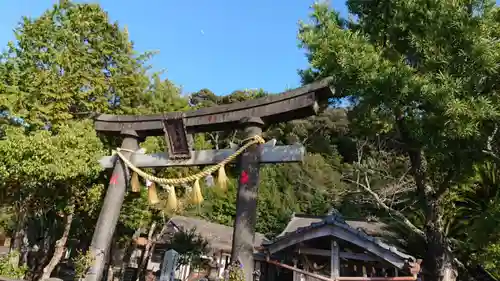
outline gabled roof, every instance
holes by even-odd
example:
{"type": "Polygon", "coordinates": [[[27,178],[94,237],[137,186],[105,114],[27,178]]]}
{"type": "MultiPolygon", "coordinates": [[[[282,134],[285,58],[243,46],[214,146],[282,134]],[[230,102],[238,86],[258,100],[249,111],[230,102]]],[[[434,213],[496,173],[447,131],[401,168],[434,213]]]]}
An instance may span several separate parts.
{"type": "MultiPolygon", "coordinates": [[[[197,232],[209,242],[211,248],[214,250],[231,251],[232,243],[233,227],[223,225],[206,221],[201,219],[189,217],[179,216],[174,216],[168,221],[173,225],[178,228],[188,230],[195,228],[197,232]]],[[[256,233],[255,236],[254,246],[258,247],[269,240],[261,233],[256,233]]]]}
{"type": "MultiPolygon", "coordinates": [[[[276,253],[288,247],[305,241],[328,236],[332,236],[358,246],[364,249],[372,254],[401,269],[405,267],[410,262],[416,262],[415,258],[400,251],[394,247],[382,242],[379,238],[368,235],[360,226],[368,226],[358,222],[357,226],[353,223],[350,224],[338,215],[331,215],[323,217],[299,216],[293,217],[289,224],[281,234],[271,243],[266,245],[270,254],[276,253]]],[[[376,226],[371,229],[375,230],[376,226]]]]}
{"type": "MultiPolygon", "coordinates": [[[[278,238],[283,236],[288,233],[295,232],[297,229],[309,226],[313,223],[317,223],[322,221],[329,216],[327,215],[319,216],[300,214],[293,214],[293,215],[289,222],[285,228],[277,237],[278,238]]],[[[390,232],[387,229],[387,225],[381,222],[372,221],[346,220],[344,221],[352,228],[364,231],[367,234],[374,237],[381,237],[390,232]]]]}

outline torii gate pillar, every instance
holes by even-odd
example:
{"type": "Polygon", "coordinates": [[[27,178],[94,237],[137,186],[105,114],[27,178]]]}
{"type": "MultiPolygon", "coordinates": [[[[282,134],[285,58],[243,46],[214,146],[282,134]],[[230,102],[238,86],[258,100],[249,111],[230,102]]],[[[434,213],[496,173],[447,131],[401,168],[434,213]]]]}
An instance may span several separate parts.
{"type": "MultiPolygon", "coordinates": [[[[237,196],[236,215],[234,224],[231,259],[232,262],[238,261],[242,264],[245,280],[249,281],[253,280],[254,264],[253,254],[254,246],[255,229],[257,214],[257,204],[260,164],[261,152],[262,146],[258,144],[254,144],[246,149],[239,159],[240,172],[237,196]]],[[[241,120],[240,123],[243,127],[245,138],[250,138],[257,135],[261,136],[264,123],[259,117],[248,117],[241,120]]]]}
{"type": "MultiPolygon", "coordinates": [[[[93,264],[89,269],[86,276],[86,281],[97,281],[101,280],[106,261],[106,257],[109,253],[109,249],[111,242],[117,223],[126,192],[126,188],[130,177],[128,173],[128,169],[124,163],[118,157],[114,166],[113,171],[100,213],[93,236],[90,250],[94,259],[93,264]]],[[[133,151],[139,150],[139,137],[135,130],[123,130],[120,134],[123,138],[122,145],[123,155],[129,158],[133,151]]]]}

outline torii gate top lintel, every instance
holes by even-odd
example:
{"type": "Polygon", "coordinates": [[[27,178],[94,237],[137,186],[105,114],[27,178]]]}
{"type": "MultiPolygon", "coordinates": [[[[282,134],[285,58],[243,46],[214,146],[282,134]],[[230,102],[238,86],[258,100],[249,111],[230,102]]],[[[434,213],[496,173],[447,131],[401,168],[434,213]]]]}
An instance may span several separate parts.
{"type": "Polygon", "coordinates": [[[125,129],[136,131],[139,136],[162,136],[164,132],[163,120],[182,118],[187,133],[197,133],[219,131],[237,127],[242,118],[251,116],[261,118],[267,126],[273,124],[304,118],[316,114],[318,110],[318,104],[324,103],[333,95],[334,91],[330,86],[332,78],[326,78],[293,90],[252,100],[210,107],[181,113],[176,112],[152,115],[115,115],[101,114],[95,120],[96,131],[107,134],[119,134],[125,129]]]}

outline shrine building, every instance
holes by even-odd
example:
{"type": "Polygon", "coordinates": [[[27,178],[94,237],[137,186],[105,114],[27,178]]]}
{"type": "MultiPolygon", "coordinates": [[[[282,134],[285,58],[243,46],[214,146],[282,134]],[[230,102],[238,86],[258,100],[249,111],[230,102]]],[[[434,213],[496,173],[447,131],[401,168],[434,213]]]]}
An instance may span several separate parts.
{"type": "MultiPolygon", "coordinates": [[[[352,220],[345,220],[339,215],[332,214],[323,216],[293,215],[283,232],[271,241],[262,234],[256,232],[254,247],[254,256],[255,280],[263,281],[342,280],[369,280],[374,276],[378,280],[382,277],[396,277],[398,281],[415,280],[420,267],[420,261],[384,241],[386,237],[391,235],[384,223],[352,220]]],[[[176,279],[183,280],[197,280],[202,277],[209,276],[223,280],[227,268],[229,264],[232,242],[233,228],[200,219],[180,216],[175,216],[169,220],[166,227],[165,238],[155,245],[155,248],[146,268],[155,272],[160,278],[161,266],[165,252],[169,249],[168,238],[178,231],[193,229],[208,241],[210,250],[203,258],[212,262],[210,268],[198,268],[188,265],[182,265],[175,272],[176,279]]]]}

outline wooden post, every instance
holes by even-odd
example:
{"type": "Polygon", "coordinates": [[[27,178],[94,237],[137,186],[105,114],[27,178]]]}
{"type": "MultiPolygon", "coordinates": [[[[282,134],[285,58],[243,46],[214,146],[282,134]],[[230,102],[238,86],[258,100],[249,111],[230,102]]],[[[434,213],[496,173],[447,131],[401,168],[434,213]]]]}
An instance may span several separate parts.
{"type": "MultiPolygon", "coordinates": [[[[292,280],[295,281],[299,281],[299,276],[297,272],[298,271],[293,271],[292,273],[293,275],[292,280]]],[[[297,259],[293,259],[293,266],[296,270],[297,268],[297,261],[298,263],[297,259]]]]}
{"type": "MultiPolygon", "coordinates": [[[[109,251],[110,243],[112,239],[120,213],[126,191],[129,176],[128,169],[122,161],[116,161],[108,188],[104,200],[93,236],[90,248],[91,254],[93,259],[93,263],[87,273],[85,281],[100,281],[102,276],[105,265],[105,256],[109,251]]],[[[120,133],[123,138],[121,149],[125,149],[121,153],[126,157],[130,157],[131,153],[139,148],[138,141],[138,136],[136,132],[131,130],[125,130],[120,133]]]]}
{"type": "Polygon", "coordinates": [[[270,265],[272,264],[267,263],[267,271],[266,273],[267,277],[267,281],[275,281],[276,279],[276,273],[277,269],[275,265],[270,265]]]}
{"type": "Polygon", "coordinates": [[[261,267],[261,262],[259,261],[255,261],[254,268],[254,275],[252,280],[255,281],[259,281],[261,276],[262,276],[261,267]]]}
{"type": "Polygon", "coordinates": [[[339,251],[339,247],[337,243],[333,238],[331,241],[331,274],[330,278],[335,280],[340,276],[339,272],[340,268],[339,251]]]}
{"type": "MultiPolygon", "coordinates": [[[[257,202],[259,178],[261,151],[261,145],[256,144],[249,147],[239,158],[240,173],[236,207],[236,215],[234,225],[232,246],[231,261],[239,261],[243,267],[245,281],[253,281],[254,261],[253,257],[255,228],[257,212],[257,202]]],[[[262,134],[263,121],[259,118],[250,118],[243,118],[240,123],[243,125],[245,138],[249,138],[258,135],[262,134]]]]}

